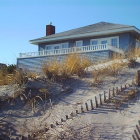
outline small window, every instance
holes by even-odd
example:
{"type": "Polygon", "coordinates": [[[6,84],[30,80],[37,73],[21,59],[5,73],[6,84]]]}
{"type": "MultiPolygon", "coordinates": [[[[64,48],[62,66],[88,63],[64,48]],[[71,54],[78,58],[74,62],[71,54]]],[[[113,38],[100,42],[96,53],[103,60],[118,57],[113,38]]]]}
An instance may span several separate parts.
{"type": "Polygon", "coordinates": [[[80,41],[76,41],[76,46],[79,47],[83,46],[83,41],[81,39],[80,41]]]}
{"type": "Polygon", "coordinates": [[[111,46],[116,47],[118,47],[118,42],[117,38],[112,38],[111,41],[111,46]]]}
{"type": "Polygon", "coordinates": [[[101,44],[107,44],[107,40],[103,40],[102,42],[101,40],[101,44]]]}
{"type": "Polygon", "coordinates": [[[45,50],[51,50],[51,46],[47,46],[46,45],[45,50]]]}
{"type": "Polygon", "coordinates": [[[61,47],[57,46],[54,46],[54,49],[59,49],[61,47]]]}
{"type": "Polygon", "coordinates": [[[68,48],[68,46],[69,48],[68,43],[62,43],[62,48],[65,49],[63,48],[68,48]]]}
{"type": "Polygon", "coordinates": [[[97,45],[98,44],[98,40],[91,40],[91,45],[97,45]]]}

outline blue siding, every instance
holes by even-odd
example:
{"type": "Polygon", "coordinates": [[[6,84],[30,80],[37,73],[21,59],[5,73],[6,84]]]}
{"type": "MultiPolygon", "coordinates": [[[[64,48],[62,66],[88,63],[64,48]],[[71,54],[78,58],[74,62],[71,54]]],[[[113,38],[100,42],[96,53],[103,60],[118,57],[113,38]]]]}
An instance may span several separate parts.
{"type": "Polygon", "coordinates": [[[123,34],[119,36],[119,44],[120,48],[124,50],[125,51],[127,51],[135,47],[135,40],[136,40],[134,36],[128,33],[124,34],[123,34]]]}
{"type": "Polygon", "coordinates": [[[124,50],[125,51],[127,51],[129,47],[129,40],[130,36],[127,32],[126,34],[123,34],[119,36],[119,44],[120,48],[124,50]]]}
{"type": "MultiPolygon", "coordinates": [[[[62,61],[68,56],[66,55],[60,55],[58,56],[43,56],[39,57],[27,58],[21,58],[17,59],[17,62],[18,68],[21,68],[28,71],[29,69],[29,71],[38,72],[42,72],[42,68],[44,64],[50,61],[55,60],[62,61]]],[[[89,58],[91,60],[96,62],[109,59],[110,53],[110,51],[100,51],[98,52],[92,52],[82,53],[81,56],[84,57],[89,58]]]]}

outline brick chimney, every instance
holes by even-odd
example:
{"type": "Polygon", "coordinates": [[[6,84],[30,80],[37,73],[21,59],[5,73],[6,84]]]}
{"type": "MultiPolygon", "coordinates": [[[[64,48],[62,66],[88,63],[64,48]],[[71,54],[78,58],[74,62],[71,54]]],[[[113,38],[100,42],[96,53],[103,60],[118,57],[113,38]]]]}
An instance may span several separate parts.
{"type": "Polygon", "coordinates": [[[55,26],[51,25],[53,23],[48,24],[50,25],[46,25],[46,36],[50,35],[55,34],[55,26]]]}

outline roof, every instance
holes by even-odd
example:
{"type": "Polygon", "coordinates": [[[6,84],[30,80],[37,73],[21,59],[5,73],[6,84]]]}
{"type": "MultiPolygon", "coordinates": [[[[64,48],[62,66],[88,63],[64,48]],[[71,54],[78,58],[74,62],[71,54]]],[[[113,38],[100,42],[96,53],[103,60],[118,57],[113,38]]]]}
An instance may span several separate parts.
{"type": "Polygon", "coordinates": [[[45,43],[46,42],[56,41],[75,38],[81,37],[92,36],[96,36],[106,34],[108,34],[127,31],[131,30],[130,31],[135,29],[138,30],[138,31],[140,35],[140,30],[139,30],[133,26],[117,24],[105,22],[101,22],[94,24],[78,28],[70,30],[64,32],[58,33],[51,35],[39,38],[32,40],[29,41],[33,44],[45,43]]]}

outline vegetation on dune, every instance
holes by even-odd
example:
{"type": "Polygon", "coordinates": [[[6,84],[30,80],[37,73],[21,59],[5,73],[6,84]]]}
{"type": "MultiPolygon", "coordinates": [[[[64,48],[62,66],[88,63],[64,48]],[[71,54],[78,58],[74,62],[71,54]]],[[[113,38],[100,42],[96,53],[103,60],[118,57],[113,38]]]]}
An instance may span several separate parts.
{"type": "Polygon", "coordinates": [[[86,58],[84,58],[77,54],[72,54],[68,56],[63,62],[55,61],[47,62],[47,64],[44,64],[43,69],[44,73],[47,77],[48,79],[56,81],[61,80],[65,80],[69,78],[74,75],[76,75],[80,77],[83,77],[85,74],[85,68],[89,67],[92,64],[90,60],[86,58]]]}

